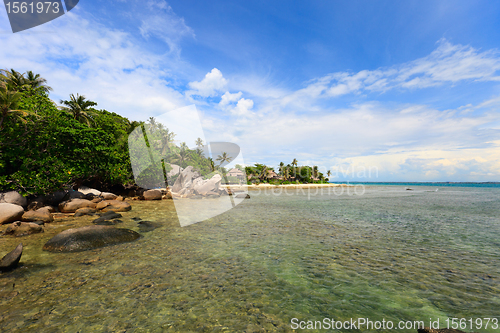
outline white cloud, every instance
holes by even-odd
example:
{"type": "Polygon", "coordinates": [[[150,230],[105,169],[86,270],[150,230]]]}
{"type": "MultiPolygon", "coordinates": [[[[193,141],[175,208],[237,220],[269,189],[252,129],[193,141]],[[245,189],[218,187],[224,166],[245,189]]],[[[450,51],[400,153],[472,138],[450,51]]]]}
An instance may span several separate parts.
{"type": "MultiPolygon", "coordinates": [[[[0,34],[0,45],[10,52],[0,52],[0,62],[5,67],[22,71],[31,70],[42,75],[54,90],[51,94],[52,100],[67,99],[70,93],[79,93],[98,103],[98,108],[104,108],[133,119],[142,119],[184,106],[187,102],[184,96],[169,85],[174,78],[171,68],[179,65],[175,56],[171,57],[160,56],[143,50],[133,42],[133,36],[123,31],[107,28],[95,22],[84,19],[78,14],[82,11],[78,6],[69,13],[51,22],[24,32],[13,34],[0,34]],[[42,33],[47,30],[55,32],[42,33]]],[[[2,24],[0,29],[9,29],[5,24],[7,20],[4,13],[0,13],[2,24]]]]}
{"type": "Polygon", "coordinates": [[[179,56],[180,49],[178,45],[180,40],[186,37],[195,37],[194,30],[187,26],[183,18],[176,15],[166,1],[148,1],[146,5],[151,9],[147,16],[141,20],[141,25],[139,28],[141,35],[146,38],[154,36],[164,41],[169,46],[170,52],[176,52],[179,56]]]}
{"type": "Polygon", "coordinates": [[[234,94],[227,92],[221,97],[221,101],[219,102],[219,106],[224,107],[230,104],[230,103],[238,101],[241,97],[243,92],[233,93],[234,94]]]}
{"type": "Polygon", "coordinates": [[[192,90],[186,92],[186,96],[197,95],[203,97],[211,97],[216,96],[220,92],[224,90],[227,84],[227,80],[223,76],[221,72],[217,68],[213,68],[210,72],[206,74],[202,81],[196,82],[198,81],[190,82],[189,86],[192,90]]]}
{"type": "Polygon", "coordinates": [[[481,51],[469,46],[453,45],[444,39],[438,41],[438,47],[428,56],[396,66],[371,70],[364,70],[357,73],[340,72],[327,75],[315,80],[306,88],[299,91],[301,95],[305,93],[313,97],[321,95],[325,97],[336,97],[350,93],[371,92],[384,92],[395,88],[408,89],[416,89],[437,86],[447,83],[455,84],[461,81],[469,80],[480,81],[500,81],[498,73],[500,69],[500,54],[497,50],[481,51]]]}
{"type": "Polygon", "coordinates": [[[251,109],[252,109],[254,104],[253,100],[249,99],[241,98],[238,102],[236,106],[232,111],[233,114],[241,116],[245,116],[249,114],[251,109]]]}

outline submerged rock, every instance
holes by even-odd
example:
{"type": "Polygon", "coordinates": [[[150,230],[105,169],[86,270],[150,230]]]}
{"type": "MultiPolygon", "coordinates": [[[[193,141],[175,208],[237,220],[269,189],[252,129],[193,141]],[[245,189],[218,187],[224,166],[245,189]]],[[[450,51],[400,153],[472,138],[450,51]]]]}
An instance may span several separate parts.
{"type": "Polygon", "coordinates": [[[0,224],[10,223],[11,222],[16,221],[20,219],[24,213],[24,211],[23,207],[15,204],[9,203],[0,203],[0,224]]]}
{"type": "Polygon", "coordinates": [[[22,243],[20,243],[15,249],[3,257],[0,261],[0,271],[8,271],[13,269],[16,268],[19,262],[22,255],[23,247],[22,243]]]}
{"type": "Polygon", "coordinates": [[[163,225],[159,223],[148,221],[139,221],[138,223],[139,231],[144,232],[148,232],[154,230],[154,229],[162,227],[163,225]]]}
{"type": "Polygon", "coordinates": [[[3,235],[10,235],[18,237],[19,236],[24,236],[37,233],[41,233],[44,232],[42,225],[40,225],[36,223],[26,222],[22,222],[18,221],[9,225],[5,231],[4,231],[3,235]]]}
{"type": "Polygon", "coordinates": [[[115,228],[110,226],[89,226],[65,230],[52,238],[44,245],[43,250],[53,252],[72,252],[83,251],[116,244],[133,241],[141,237],[140,234],[132,230],[119,228],[115,228]]]}
{"type": "Polygon", "coordinates": [[[249,194],[241,193],[239,194],[238,194],[234,197],[237,198],[250,199],[250,195],[249,194]]]}
{"type": "Polygon", "coordinates": [[[100,225],[111,225],[103,222],[108,221],[122,217],[122,215],[113,211],[110,211],[105,213],[98,218],[93,221],[92,222],[92,223],[100,225]]]}

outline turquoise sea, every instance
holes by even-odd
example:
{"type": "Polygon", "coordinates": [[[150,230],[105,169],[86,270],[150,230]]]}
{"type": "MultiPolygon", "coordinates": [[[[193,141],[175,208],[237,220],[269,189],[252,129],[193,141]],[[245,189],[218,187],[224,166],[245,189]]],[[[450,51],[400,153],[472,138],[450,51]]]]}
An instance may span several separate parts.
{"type": "MultiPolygon", "coordinates": [[[[123,214],[123,227],[139,230],[132,217],[159,222],[163,227],[143,234],[142,238],[134,242],[84,252],[59,254],[40,251],[43,244],[54,235],[67,228],[90,224],[92,217],[62,219],[47,225],[45,233],[16,239],[0,237],[1,256],[21,241],[26,245],[21,267],[0,277],[0,332],[291,332],[293,317],[300,321],[321,321],[325,318],[344,321],[361,318],[377,321],[423,321],[427,327],[430,321],[440,320],[440,326],[445,327],[448,318],[472,320],[475,325],[477,318],[500,318],[500,187],[439,186],[395,185],[359,185],[357,192],[346,188],[342,191],[288,190],[249,191],[251,198],[231,210],[209,220],[181,228],[177,221],[172,201],[150,202],[133,202],[133,210],[123,214]]],[[[500,332],[490,323],[488,328],[466,327],[463,331],[500,332]]],[[[359,327],[352,330],[335,330],[342,332],[366,332],[375,330],[359,327]]],[[[416,329],[402,329],[401,332],[416,332],[416,329]]]]}

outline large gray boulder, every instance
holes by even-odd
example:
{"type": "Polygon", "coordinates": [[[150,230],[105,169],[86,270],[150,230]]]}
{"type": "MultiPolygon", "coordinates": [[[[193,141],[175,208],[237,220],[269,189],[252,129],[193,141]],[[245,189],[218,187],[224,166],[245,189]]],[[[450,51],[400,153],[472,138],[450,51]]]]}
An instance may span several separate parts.
{"type": "Polygon", "coordinates": [[[0,203],[9,203],[25,207],[27,206],[27,199],[17,192],[15,191],[11,191],[4,193],[0,193],[0,203]]]}
{"type": "Polygon", "coordinates": [[[144,199],[147,200],[161,200],[162,198],[162,192],[159,190],[153,189],[151,190],[145,191],[143,194],[144,199]]]}
{"type": "Polygon", "coordinates": [[[183,170],[179,165],[171,164],[170,165],[172,169],[167,174],[167,178],[173,177],[174,176],[178,174],[183,170]]]}
{"type": "Polygon", "coordinates": [[[5,231],[4,231],[3,235],[9,235],[18,237],[38,233],[40,233],[44,232],[44,231],[42,226],[35,223],[18,221],[9,225],[5,231]]]}
{"type": "Polygon", "coordinates": [[[219,174],[215,174],[211,179],[195,187],[194,186],[195,193],[196,192],[201,195],[205,195],[209,192],[218,192],[220,183],[222,178],[219,174]]]}
{"type": "Polygon", "coordinates": [[[99,226],[89,226],[65,230],[52,238],[43,246],[43,250],[53,252],[74,252],[87,250],[126,242],[130,242],[140,238],[140,234],[132,230],[119,228],[115,228],[110,226],[99,226]]]}
{"type": "Polygon", "coordinates": [[[24,214],[24,210],[23,207],[15,204],[9,203],[0,203],[0,224],[3,224],[13,222],[21,219],[22,215],[24,214]]]}
{"type": "Polygon", "coordinates": [[[15,249],[3,257],[0,261],[0,271],[8,271],[13,269],[16,268],[19,262],[22,255],[23,247],[22,243],[20,243],[15,249]]]}
{"type": "Polygon", "coordinates": [[[72,213],[81,208],[96,208],[96,203],[93,202],[85,199],[71,199],[73,200],[66,201],[59,204],[59,210],[64,213],[72,213]]]}

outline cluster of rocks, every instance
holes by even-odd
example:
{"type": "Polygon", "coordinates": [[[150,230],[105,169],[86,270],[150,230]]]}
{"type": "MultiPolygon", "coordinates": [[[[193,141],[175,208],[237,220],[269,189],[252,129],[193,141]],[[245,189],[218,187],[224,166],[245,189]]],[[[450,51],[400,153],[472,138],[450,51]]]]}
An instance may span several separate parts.
{"type": "MultiPolygon", "coordinates": [[[[127,229],[120,229],[110,226],[120,222],[117,218],[122,216],[116,212],[128,212],[133,208],[123,197],[110,193],[88,188],[82,188],[77,191],[60,191],[47,195],[38,197],[30,202],[17,192],[13,191],[5,193],[0,193],[0,225],[7,224],[7,228],[3,230],[2,236],[24,236],[39,233],[43,233],[45,224],[53,222],[55,217],[63,217],[89,215],[100,215],[97,219],[93,221],[95,225],[87,227],[66,230],[53,238],[44,246],[44,250],[60,252],[70,251],[78,251],[135,240],[141,236],[137,232],[127,229]]],[[[16,267],[22,255],[22,243],[15,249],[3,257],[0,263],[0,271],[7,271],[16,267]]]]}

